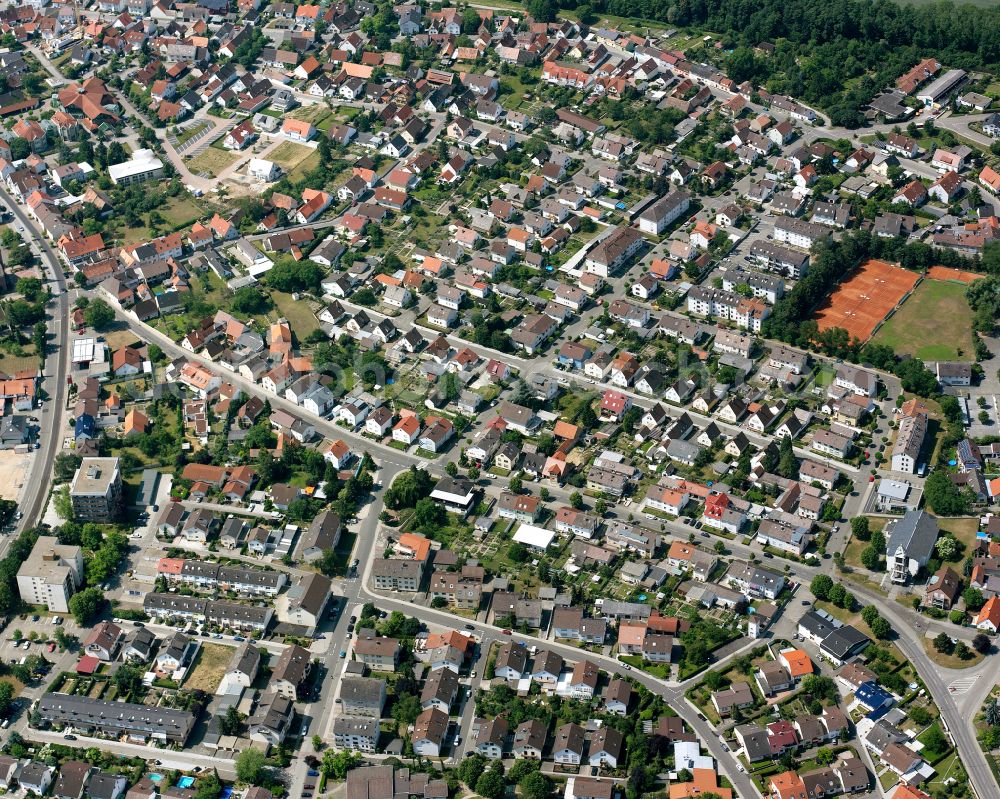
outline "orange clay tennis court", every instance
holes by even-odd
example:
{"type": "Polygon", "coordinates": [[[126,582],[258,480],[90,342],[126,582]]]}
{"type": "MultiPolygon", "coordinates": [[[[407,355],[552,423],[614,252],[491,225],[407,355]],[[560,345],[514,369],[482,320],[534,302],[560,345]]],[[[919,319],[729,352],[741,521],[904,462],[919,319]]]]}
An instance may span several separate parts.
{"type": "Polygon", "coordinates": [[[864,264],[830,296],[827,306],[818,312],[816,320],[820,331],[838,327],[846,330],[850,336],[864,342],[868,340],[876,328],[918,282],[918,274],[880,260],[870,260],[864,264]]]}
{"type": "Polygon", "coordinates": [[[980,278],[984,277],[984,275],[963,270],[936,265],[929,268],[927,274],[928,279],[957,282],[969,284],[980,278]]]}

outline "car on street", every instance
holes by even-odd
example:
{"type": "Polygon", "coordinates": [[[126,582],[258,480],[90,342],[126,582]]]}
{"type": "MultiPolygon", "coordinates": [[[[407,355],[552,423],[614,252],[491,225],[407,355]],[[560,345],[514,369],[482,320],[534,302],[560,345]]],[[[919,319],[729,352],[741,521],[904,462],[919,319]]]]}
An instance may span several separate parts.
{"type": "Polygon", "coordinates": [[[509,629],[505,629],[501,631],[502,636],[503,635],[510,636],[513,632],[509,629]]]}
{"type": "Polygon", "coordinates": [[[341,650],[339,656],[340,659],[345,659],[347,654],[345,650],[341,650]]]}

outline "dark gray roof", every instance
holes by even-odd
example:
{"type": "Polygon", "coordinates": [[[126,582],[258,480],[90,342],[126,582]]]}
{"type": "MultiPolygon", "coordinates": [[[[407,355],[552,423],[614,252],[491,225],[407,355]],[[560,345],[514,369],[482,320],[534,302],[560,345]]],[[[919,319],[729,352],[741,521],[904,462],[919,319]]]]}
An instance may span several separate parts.
{"type": "Polygon", "coordinates": [[[104,729],[116,729],[133,733],[163,733],[171,740],[185,741],[195,722],[194,715],[188,711],[113,701],[106,701],[62,694],[46,694],[39,701],[37,707],[43,720],[59,723],[69,723],[79,727],[95,726],[104,729]]]}
{"type": "Polygon", "coordinates": [[[839,660],[843,660],[859,652],[870,642],[869,638],[856,628],[850,625],[843,625],[829,634],[821,643],[821,649],[839,660]]]}
{"type": "Polygon", "coordinates": [[[910,510],[902,517],[887,524],[886,552],[891,557],[900,547],[908,558],[924,563],[931,557],[939,529],[936,519],[923,511],[910,510]]]}
{"type": "Polygon", "coordinates": [[[767,733],[764,729],[751,725],[745,725],[737,728],[741,735],[744,743],[744,747],[749,761],[754,762],[772,757],[767,733]]]}
{"type": "Polygon", "coordinates": [[[835,628],[835,625],[830,618],[825,618],[815,611],[809,611],[800,618],[799,625],[811,635],[824,640],[835,628]]]}

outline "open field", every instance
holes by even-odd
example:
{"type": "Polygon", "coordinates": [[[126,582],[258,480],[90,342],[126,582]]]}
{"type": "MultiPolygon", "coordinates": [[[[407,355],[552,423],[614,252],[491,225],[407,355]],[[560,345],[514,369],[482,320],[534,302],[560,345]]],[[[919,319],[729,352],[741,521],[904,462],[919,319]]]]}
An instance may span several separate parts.
{"type": "Polygon", "coordinates": [[[185,193],[178,197],[170,198],[167,204],[158,211],[170,227],[187,226],[206,214],[201,205],[196,199],[185,193]]]}
{"type": "Polygon", "coordinates": [[[330,126],[335,123],[335,118],[333,113],[326,105],[317,103],[317,104],[306,106],[302,106],[293,110],[290,115],[293,119],[309,122],[319,129],[328,131],[330,126]]]}
{"type": "Polygon", "coordinates": [[[314,149],[291,141],[287,141],[282,143],[271,152],[268,159],[280,166],[285,172],[290,172],[313,153],[314,149]]]}
{"type": "Polygon", "coordinates": [[[965,297],[966,289],[964,283],[938,280],[925,280],[876,334],[872,341],[892,347],[897,354],[910,354],[922,360],[958,360],[971,361],[973,356],[973,339],[970,310],[965,297]]]}
{"type": "Polygon", "coordinates": [[[187,162],[188,167],[194,174],[205,173],[215,176],[234,163],[240,155],[221,148],[210,146],[205,148],[202,152],[187,162]]]}
{"type": "Polygon", "coordinates": [[[140,339],[130,329],[124,329],[120,330],[112,330],[104,333],[103,337],[109,350],[113,350],[136,343],[141,343],[140,339]]]}
{"type": "Polygon", "coordinates": [[[916,274],[880,260],[871,260],[861,266],[853,276],[842,284],[830,297],[826,306],[818,312],[816,320],[821,331],[833,328],[843,328],[852,336],[867,342],[877,326],[914,286],[920,277],[916,274]]]}
{"type": "Polygon", "coordinates": [[[295,301],[291,295],[275,291],[271,295],[279,315],[287,319],[292,329],[300,340],[305,338],[312,332],[320,328],[319,323],[308,302],[303,300],[295,301]]]}
{"type": "Polygon", "coordinates": [[[214,693],[226,671],[229,662],[233,654],[233,648],[224,645],[209,643],[202,643],[194,664],[184,684],[187,689],[199,689],[210,694],[214,693]]]}
{"type": "Polygon", "coordinates": [[[309,155],[298,164],[289,174],[289,179],[293,181],[300,180],[319,165],[320,158],[318,151],[312,151],[309,155]]]}

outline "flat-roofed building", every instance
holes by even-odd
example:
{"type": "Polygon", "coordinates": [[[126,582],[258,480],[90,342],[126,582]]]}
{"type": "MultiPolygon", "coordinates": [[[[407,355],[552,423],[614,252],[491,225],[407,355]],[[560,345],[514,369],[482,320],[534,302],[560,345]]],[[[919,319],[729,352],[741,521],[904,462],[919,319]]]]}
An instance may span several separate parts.
{"type": "Polygon", "coordinates": [[[151,149],[138,149],[133,153],[132,158],[128,161],[108,166],[109,178],[117,185],[129,185],[159,178],[163,173],[164,164],[151,149]]]}
{"type": "Polygon", "coordinates": [[[121,470],[118,458],[89,458],[83,458],[71,483],[70,494],[74,517],[79,520],[101,522],[110,522],[119,518],[123,510],[121,470]]]}
{"type": "Polygon", "coordinates": [[[52,536],[40,536],[27,559],[22,563],[17,573],[17,585],[20,596],[27,604],[44,605],[52,612],[69,613],[68,602],[83,580],[83,555],[81,547],[59,544],[58,539],[52,536]]]}

